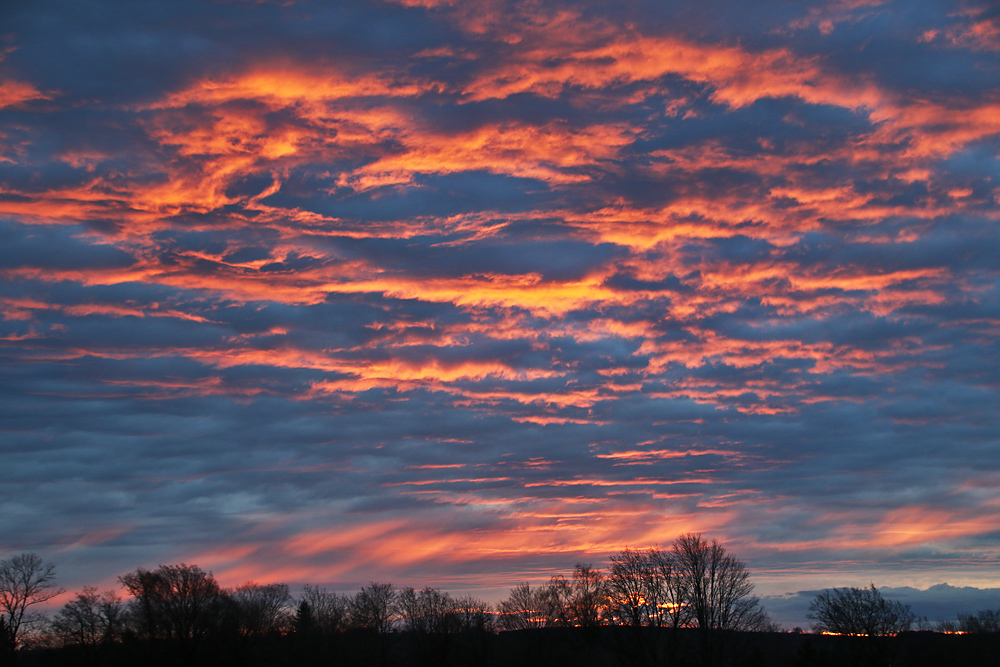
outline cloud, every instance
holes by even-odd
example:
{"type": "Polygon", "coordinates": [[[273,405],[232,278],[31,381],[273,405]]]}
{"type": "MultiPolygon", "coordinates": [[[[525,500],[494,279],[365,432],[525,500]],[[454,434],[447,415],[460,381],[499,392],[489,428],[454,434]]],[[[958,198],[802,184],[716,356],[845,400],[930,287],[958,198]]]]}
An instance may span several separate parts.
{"type": "Polygon", "coordinates": [[[157,8],[114,4],[19,6],[9,12],[0,66],[0,446],[10,471],[0,495],[0,549],[50,553],[71,586],[170,560],[196,561],[237,585],[242,578],[351,586],[375,577],[491,590],[604,558],[619,548],[666,544],[686,530],[722,539],[759,574],[763,591],[816,590],[843,573],[862,572],[897,587],[947,580],[989,589],[997,560],[993,461],[997,460],[997,165],[996,30],[984,4],[951,13],[938,5],[831,2],[806,8],[764,2],[750,15],[728,2],[541,5],[498,1],[487,3],[181,3],[157,8]]]}

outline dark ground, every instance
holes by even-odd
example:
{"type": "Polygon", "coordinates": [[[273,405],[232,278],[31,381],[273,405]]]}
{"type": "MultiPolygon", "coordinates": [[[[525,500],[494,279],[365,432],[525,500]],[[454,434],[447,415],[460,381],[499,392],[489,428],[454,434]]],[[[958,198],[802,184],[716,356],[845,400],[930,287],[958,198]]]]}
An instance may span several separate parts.
{"type": "Polygon", "coordinates": [[[615,627],[561,628],[498,633],[476,633],[441,635],[405,633],[382,635],[358,631],[326,635],[302,633],[251,638],[232,636],[207,637],[193,646],[182,647],[169,642],[128,641],[85,652],[80,646],[20,652],[17,667],[133,667],[226,667],[230,666],[269,667],[285,665],[335,667],[803,667],[952,667],[1000,667],[1000,634],[950,635],[927,632],[912,632],[889,638],[857,638],[785,633],[723,633],[703,636],[697,630],[663,631],[615,627]]]}

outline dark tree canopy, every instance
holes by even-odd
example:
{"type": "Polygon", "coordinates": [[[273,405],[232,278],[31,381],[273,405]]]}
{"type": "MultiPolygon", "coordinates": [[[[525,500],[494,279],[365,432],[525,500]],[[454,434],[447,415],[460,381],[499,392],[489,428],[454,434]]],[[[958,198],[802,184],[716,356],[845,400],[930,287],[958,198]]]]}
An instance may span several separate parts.
{"type": "Polygon", "coordinates": [[[868,588],[859,588],[849,587],[824,590],[816,596],[811,604],[807,617],[814,621],[814,630],[853,636],[869,636],[878,637],[894,635],[910,629],[914,618],[909,606],[899,602],[885,599],[873,584],[868,588]]]}
{"type": "Polygon", "coordinates": [[[688,534],[678,538],[669,552],[654,548],[643,551],[628,549],[612,555],[610,572],[606,573],[584,564],[577,564],[571,580],[556,574],[546,585],[534,588],[525,583],[513,588],[509,597],[498,605],[500,626],[510,630],[564,626],[625,625],[635,627],[694,627],[709,631],[722,630],[765,630],[773,627],[757,598],[752,595],[753,587],[747,567],[715,541],[708,543],[699,535],[688,534]]]}
{"type": "Polygon", "coordinates": [[[412,588],[405,588],[399,594],[399,609],[407,630],[424,633],[446,633],[453,632],[458,623],[453,614],[453,601],[450,595],[446,592],[431,588],[416,591],[412,588]]]}
{"type": "Polygon", "coordinates": [[[916,667],[941,664],[993,665],[997,638],[983,635],[1000,629],[1000,609],[959,615],[959,623],[938,626],[942,633],[958,630],[979,635],[963,638],[927,633],[894,636],[910,628],[914,618],[907,604],[884,599],[876,587],[827,589],[817,594],[808,612],[816,630],[850,637],[800,637],[802,631],[778,636],[753,591],[747,566],[717,542],[688,533],[677,538],[669,549],[624,550],[611,555],[605,571],[580,562],[566,576],[556,575],[540,586],[519,585],[495,608],[470,596],[457,597],[436,588],[396,588],[386,583],[371,583],[354,594],[339,594],[308,585],[294,602],[287,585],[249,583],[223,591],[212,575],[191,564],[163,565],[154,570],[138,569],[119,578],[131,598],[125,603],[115,592],[86,587],[46,620],[31,608],[63,592],[53,585],[54,568],[31,553],[0,562],[0,638],[4,643],[0,664],[109,666],[141,663],[153,667],[295,664],[300,665],[410,665],[569,664],[672,665],[678,667],[715,667],[739,664],[785,664],[796,649],[794,664],[815,664],[810,656],[820,656],[822,664],[869,665],[907,664],[916,667]],[[523,660],[527,653],[552,644],[537,663],[523,660]],[[493,634],[498,629],[521,632],[493,634]]]}
{"type": "Polygon", "coordinates": [[[1000,609],[993,610],[981,610],[975,614],[959,614],[959,628],[964,632],[972,634],[991,633],[1000,633],[1000,609]]]}
{"type": "Polygon", "coordinates": [[[296,624],[302,624],[321,632],[330,633],[345,629],[349,621],[351,599],[347,596],[328,591],[324,588],[306,584],[304,587],[296,617],[296,624]]]}
{"type": "Polygon", "coordinates": [[[356,628],[372,630],[380,634],[388,633],[392,628],[393,622],[398,609],[398,595],[392,584],[373,582],[357,591],[350,604],[350,612],[351,624],[356,628]]]}
{"type": "Polygon", "coordinates": [[[292,617],[292,597],[287,584],[278,583],[268,584],[260,584],[253,582],[248,582],[228,592],[228,596],[240,634],[256,636],[277,632],[290,624],[292,617]]]}
{"type": "Polygon", "coordinates": [[[221,589],[211,573],[207,573],[196,566],[181,563],[177,565],[163,565],[152,571],[140,568],[120,577],[120,581],[133,598],[133,612],[138,621],[140,632],[148,638],[167,640],[186,656],[193,654],[201,640],[215,623],[220,611],[221,589]]]}

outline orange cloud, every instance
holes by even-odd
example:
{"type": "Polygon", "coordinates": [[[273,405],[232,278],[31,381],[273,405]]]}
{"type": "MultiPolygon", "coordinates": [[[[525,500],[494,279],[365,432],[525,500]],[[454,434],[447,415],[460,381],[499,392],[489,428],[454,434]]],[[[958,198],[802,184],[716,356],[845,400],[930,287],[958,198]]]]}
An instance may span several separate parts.
{"type": "Polygon", "coordinates": [[[193,104],[212,106],[239,100],[255,100],[263,102],[274,108],[325,103],[352,98],[396,96],[413,96],[432,89],[435,84],[423,83],[389,75],[369,74],[350,72],[336,66],[326,67],[304,66],[297,63],[288,65],[260,67],[229,78],[203,80],[182,91],[168,95],[164,100],[150,105],[150,109],[180,108],[193,104]]]}
{"type": "Polygon", "coordinates": [[[473,99],[486,99],[528,92],[551,97],[573,87],[598,89],[645,81],[653,81],[669,74],[680,75],[695,82],[710,84],[714,87],[713,98],[734,108],[744,106],[764,97],[794,96],[811,103],[833,103],[843,106],[876,108],[883,97],[875,88],[832,78],[821,70],[815,60],[802,58],[786,50],[778,49],[752,53],[740,48],[700,44],[669,36],[648,36],[634,33],[609,39],[606,44],[578,49],[567,54],[562,43],[521,53],[514,62],[502,64],[470,84],[465,92],[473,99]]]}
{"type": "Polygon", "coordinates": [[[534,178],[556,184],[566,184],[589,180],[590,176],[572,170],[593,165],[616,156],[618,150],[632,141],[632,135],[626,127],[618,125],[596,126],[577,130],[554,123],[541,127],[513,124],[484,126],[460,135],[449,135],[415,132],[399,137],[404,145],[404,152],[382,158],[341,178],[339,184],[361,190],[388,185],[402,185],[411,183],[415,174],[447,174],[463,171],[482,170],[519,177],[534,178]]]}
{"type": "Polygon", "coordinates": [[[10,79],[0,80],[0,108],[19,106],[31,101],[52,99],[52,95],[38,91],[36,87],[29,83],[10,79]]]}
{"type": "Polygon", "coordinates": [[[746,456],[739,452],[728,450],[705,449],[680,451],[672,450],[646,450],[628,450],[618,451],[607,454],[599,454],[595,456],[600,459],[608,459],[614,461],[614,465],[650,465],[662,460],[713,455],[720,456],[727,459],[740,459],[746,456]]]}

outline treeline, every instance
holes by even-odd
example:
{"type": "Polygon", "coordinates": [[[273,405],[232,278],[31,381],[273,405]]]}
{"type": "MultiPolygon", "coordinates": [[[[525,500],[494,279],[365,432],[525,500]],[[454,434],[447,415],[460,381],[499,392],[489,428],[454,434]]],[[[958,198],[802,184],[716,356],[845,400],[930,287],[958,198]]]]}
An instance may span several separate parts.
{"type": "MultiPolygon", "coordinates": [[[[9,665],[241,665],[507,665],[697,665],[751,664],[747,656],[769,654],[759,637],[778,631],[754,595],[748,567],[719,544],[691,534],[678,537],[669,549],[624,550],[612,555],[605,571],[580,563],[567,576],[557,575],[541,586],[518,585],[496,606],[470,596],[457,597],[435,588],[414,589],[373,582],[348,595],[308,584],[296,598],[286,584],[249,582],[234,588],[222,588],[211,573],[191,564],[162,565],[152,570],[140,568],[119,577],[121,591],[85,588],[48,617],[36,610],[64,590],[56,588],[54,567],[32,553],[0,561],[0,660],[9,665]]],[[[892,636],[909,628],[913,618],[908,607],[883,600],[874,586],[870,589],[834,589],[818,596],[811,611],[817,629],[866,637],[882,627],[892,636]],[[880,625],[862,626],[857,618],[874,619],[881,613],[880,625]]],[[[852,645],[850,657],[878,663],[891,645],[868,640],[852,645]]],[[[961,616],[958,624],[982,632],[996,632],[998,613],[961,616]]],[[[798,643],[798,653],[783,639],[790,665],[812,644],[798,643]]],[[[786,664],[772,658],[761,664],[786,664]]]]}

